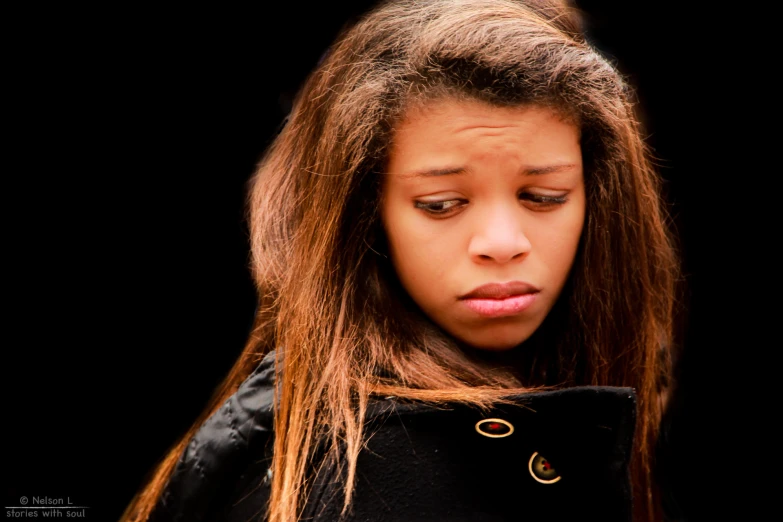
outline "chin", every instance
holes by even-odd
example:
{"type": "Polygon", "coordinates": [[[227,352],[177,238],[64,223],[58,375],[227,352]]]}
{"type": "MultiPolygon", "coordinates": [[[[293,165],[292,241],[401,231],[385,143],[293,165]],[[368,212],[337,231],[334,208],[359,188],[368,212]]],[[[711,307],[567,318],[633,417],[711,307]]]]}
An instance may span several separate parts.
{"type": "Polygon", "coordinates": [[[510,337],[496,336],[490,336],[479,338],[463,338],[462,342],[475,349],[479,350],[494,351],[498,352],[511,350],[517,347],[529,338],[529,335],[519,335],[510,337]]]}
{"type": "Polygon", "coordinates": [[[540,324],[529,321],[521,324],[519,322],[500,324],[496,323],[491,325],[486,324],[481,327],[473,326],[473,328],[459,328],[463,331],[455,331],[453,335],[463,343],[475,349],[498,352],[507,351],[516,348],[529,339],[540,324]]]}

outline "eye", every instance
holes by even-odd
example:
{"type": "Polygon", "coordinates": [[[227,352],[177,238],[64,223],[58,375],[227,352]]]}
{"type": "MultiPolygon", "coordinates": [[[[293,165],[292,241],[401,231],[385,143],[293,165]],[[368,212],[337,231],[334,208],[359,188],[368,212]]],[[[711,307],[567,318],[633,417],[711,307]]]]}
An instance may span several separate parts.
{"type": "Polygon", "coordinates": [[[420,209],[430,214],[437,215],[444,215],[448,214],[465,203],[463,200],[457,199],[450,199],[452,200],[430,201],[415,201],[414,204],[415,208],[420,209]]]}
{"type": "Polygon", "coordinates": [[[519,194],[519,199],[524,201],[534,208],[541,210],[553,209],[567,202],[567,194],[557,195],[548,195],[529,192],[523,192],[519,194]]]}

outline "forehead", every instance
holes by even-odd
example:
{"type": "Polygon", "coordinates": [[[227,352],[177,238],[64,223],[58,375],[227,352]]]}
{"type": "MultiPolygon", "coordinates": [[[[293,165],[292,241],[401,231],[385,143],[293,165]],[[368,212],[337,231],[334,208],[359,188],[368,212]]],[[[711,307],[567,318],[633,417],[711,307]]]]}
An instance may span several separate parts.
{"type": "Polygon", "coordinates": [[[556,163],[574,163],[581,155],[579,128],[555,109],[536,105],[500,106],[473,99],[460,99],[448,97],[417,104],[408,108],[395,127],[387,157],[387,172],[398,173],[413,167],[439,167],[469,164],[473,161],[504,158],[540,166],[556,163]]]}

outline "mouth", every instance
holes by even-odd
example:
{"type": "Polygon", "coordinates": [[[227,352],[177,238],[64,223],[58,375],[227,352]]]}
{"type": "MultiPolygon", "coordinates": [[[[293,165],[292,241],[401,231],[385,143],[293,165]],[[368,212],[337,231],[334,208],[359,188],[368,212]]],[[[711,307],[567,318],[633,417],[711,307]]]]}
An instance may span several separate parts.
{"type": "Polygon", "coordinates": [[[480,286],[476,288],[464,295],[459,297],[460,300],[473,299],[504,299],[512,297],[530,294],[534,294],[541,291],[531,284],[519,281],[513,281],[506,283],[491,283],[480,286]]]}
{"type": "Polygon", "coordinates": [[[504,317],[518,314],[530,307],[535,301],[540,290],[529,283],[516,281],[507,283],[492,283],[480,286],[459,298],[470,310],[483,317],[504,317]]]}

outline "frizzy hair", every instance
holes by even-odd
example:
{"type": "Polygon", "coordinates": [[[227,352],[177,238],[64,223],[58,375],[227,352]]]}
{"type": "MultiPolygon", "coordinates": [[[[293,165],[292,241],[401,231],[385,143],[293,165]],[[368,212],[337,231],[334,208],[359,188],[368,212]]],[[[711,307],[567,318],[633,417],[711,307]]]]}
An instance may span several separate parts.
{"type": "Polygon", "coordinates": [[[243,352],[201,416],[161,462],[147,484],[128,507],[122,520],[146,520],[190,437],[254,369],[262,355],[276,349],[275,437],[269,521],[294,522],[304,506],[312,473],[328,458],[343,471],[346,509],[350,504],[357,458],[363,442],[363,418],[369,399],[379,393],[438,403],[457,401],[485,407],[513,392],[548,386],[601,385],[634,387],[638,400],[636,439],[631,465],[636,520],[655,520],[659,509],[652,477],[652,456],[662,412],[660,381],[669,375],[678,262],[657,177],[635,116],[633,93],[616,69],[585,41],[577,13],[563,2],[498,0],[406,1],[383,2],[342,33],[300,91],[286,125],[268,149],[249,185],[248,218],[251,233],[252,269],[260,300],[255,326],[243,352]],[[466,352],[411,304],[390,266],[378,210],[385,160],[396,123],[412,105],[447,96],[476,99],[497,106],[545,106],[580,127],[587,205],[579,251],[566,287],[543,325],[520,349],[514,370],[489,372],[487,362],[466,352]]]}

